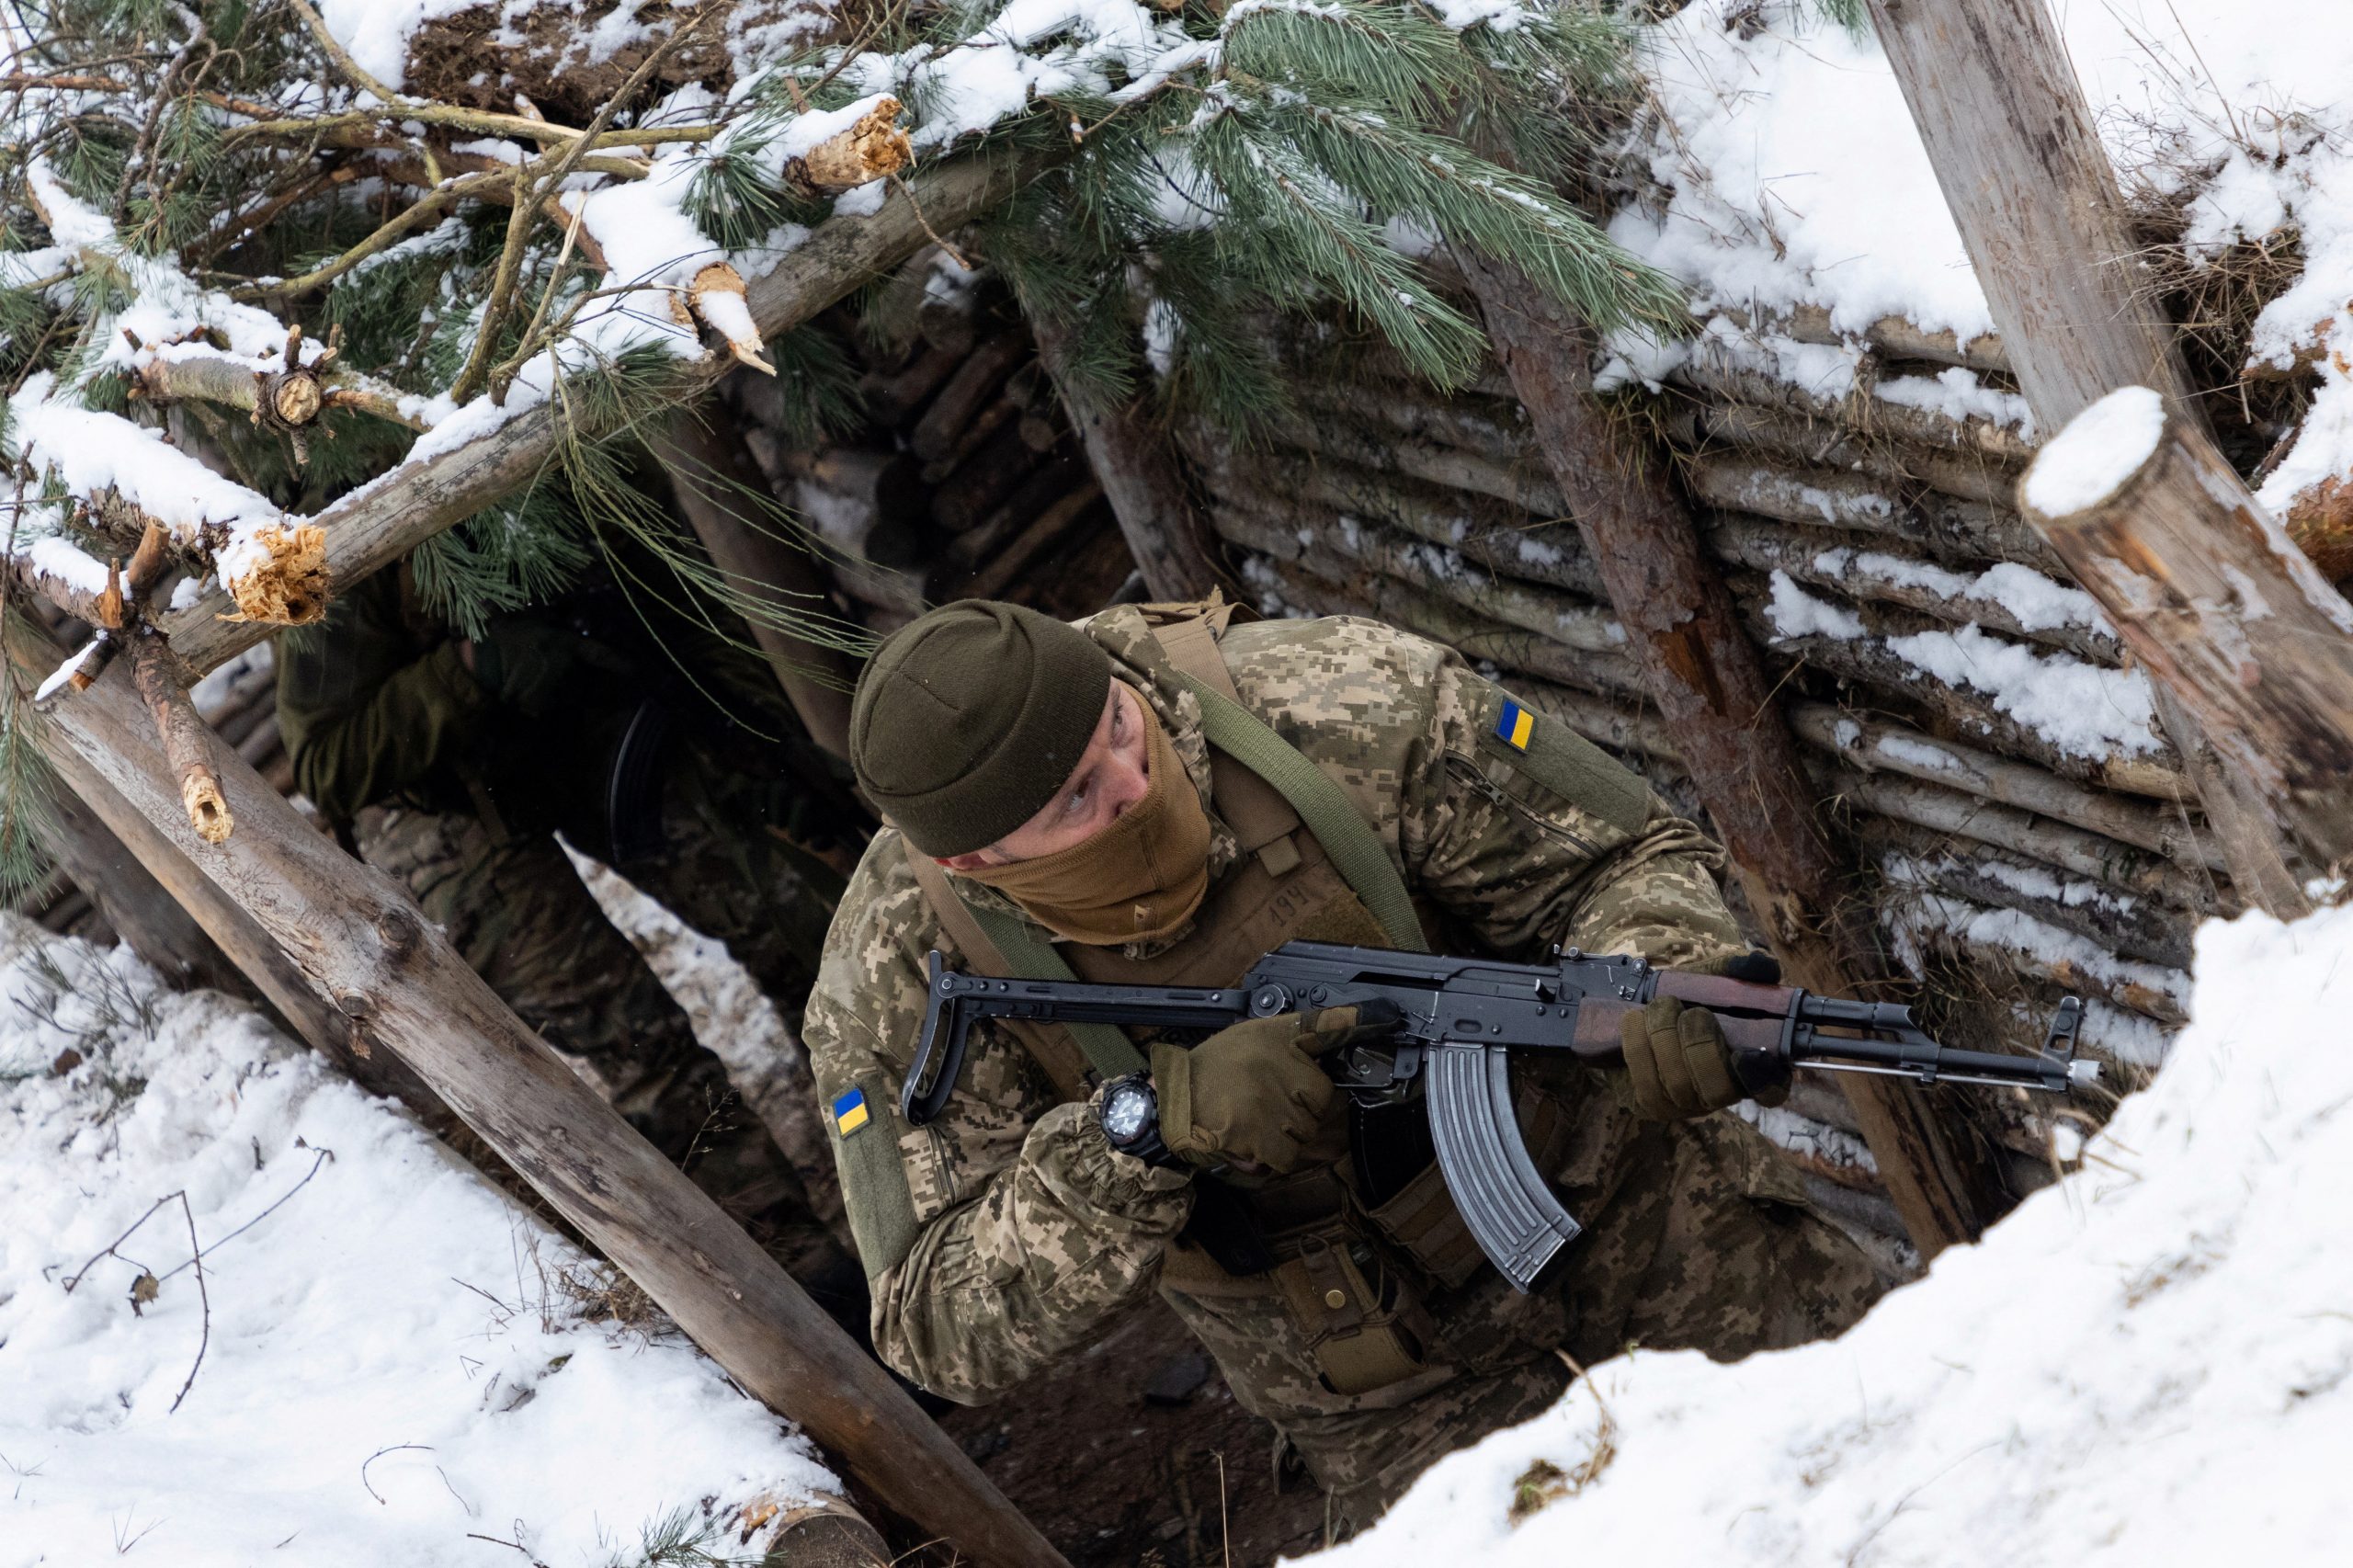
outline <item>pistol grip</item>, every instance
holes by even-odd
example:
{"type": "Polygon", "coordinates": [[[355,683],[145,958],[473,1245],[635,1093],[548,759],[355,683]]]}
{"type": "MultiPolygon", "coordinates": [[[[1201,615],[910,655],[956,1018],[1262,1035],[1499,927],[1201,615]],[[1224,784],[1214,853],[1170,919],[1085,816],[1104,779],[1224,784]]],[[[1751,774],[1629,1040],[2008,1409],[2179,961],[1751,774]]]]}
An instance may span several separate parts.
{"type": "Polygon", "coordinates": [[[1443,1181],[1465,1222],[1490,1261],[1519,1290],[1526,1293],[1550,1260],[1582,1231],[1536,1168],[1521,1137],[1508,1079],[1508,1052],[1498,1047],[1447,1043],[1431,1048],[1425,1061],[1427,1105],[1443,1181]]]}

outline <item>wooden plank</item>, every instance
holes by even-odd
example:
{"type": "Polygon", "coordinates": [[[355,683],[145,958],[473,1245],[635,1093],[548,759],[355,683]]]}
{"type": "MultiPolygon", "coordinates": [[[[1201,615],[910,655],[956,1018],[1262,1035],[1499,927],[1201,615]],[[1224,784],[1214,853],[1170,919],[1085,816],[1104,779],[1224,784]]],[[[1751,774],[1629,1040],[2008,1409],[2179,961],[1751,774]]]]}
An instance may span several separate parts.
{"type": "Polygon", "coordinates": [[[349,859],[232,754],[220,757],[221,776],[239,812],[238,831],[216,846],[190,830],[153,729],[120,666],[49,715],[44,744],[68,776],[100,782],[280,949],[309,985],[415,1070],[475,1132],[650,1295],[747,1391],[802,1426],[887,1505],[983,1562],[1064,1568],[1063,1561],[876,1363],[865,1355],[734,1222],[616,1114],[563,1059],[519,1021],[382,873],[349,859]]]}
{"type": "MultiPolygon", "coordinates": [[[[2041,430],[2055,432],[2111,389],[2151,386],[2196,418],[2181,364],[2128,229],[2124,200],[2045,0],[1869,0],[1874,27],[1903,90],[1994,316],[2003,347],[2041,430]]],[[[2155,682],[2159,720],[2178,749],[2230,862],[2239,892],[2284,918],[2308,910],[2292,846],[2267,805],[2223,765],[2180,693],[2161,676],[2155,682]]]]}

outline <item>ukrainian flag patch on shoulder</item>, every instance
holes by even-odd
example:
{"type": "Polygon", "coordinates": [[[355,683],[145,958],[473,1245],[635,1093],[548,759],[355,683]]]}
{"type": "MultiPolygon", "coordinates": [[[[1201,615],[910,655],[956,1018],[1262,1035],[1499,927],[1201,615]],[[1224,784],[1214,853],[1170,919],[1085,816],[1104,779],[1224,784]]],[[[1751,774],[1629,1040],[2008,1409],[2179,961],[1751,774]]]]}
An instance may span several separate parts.
{"type": "Polygon", "coordinates": [[[1535,727],[1535,716],[1515,700],[1506,699],[1503,704],[1495,726],[1495,734],[1504,743],[1523,753],[1527,750],[1535,727]]]}
{"type": "Polygon", "coordinates": [[[862,1091],[854,1087],[832,1102],[831,1109],[837,1134],[845,1138],[869,1123],[870,1110],[862,1091]]]}

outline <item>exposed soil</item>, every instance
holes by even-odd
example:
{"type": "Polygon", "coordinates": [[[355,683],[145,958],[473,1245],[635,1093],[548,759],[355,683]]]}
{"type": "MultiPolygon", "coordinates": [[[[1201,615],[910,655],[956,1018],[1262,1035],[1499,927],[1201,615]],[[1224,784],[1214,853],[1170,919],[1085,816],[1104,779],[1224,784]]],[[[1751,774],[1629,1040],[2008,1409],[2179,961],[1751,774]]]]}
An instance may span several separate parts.
{"type": "Polygon", "coordinates": [[[1155,1299],[1053,1372],[991,1406],[949,1411],[940,1418],[944,1428],[1077,1568],[1257,1568],[1320,1546],[1325,1510],[1321,1491],[1296,1470],[1281,1491],[1275,1486],[1273,1428],[1241,1409],[1221,1375],[1171,1312],[1155,1299]]]}

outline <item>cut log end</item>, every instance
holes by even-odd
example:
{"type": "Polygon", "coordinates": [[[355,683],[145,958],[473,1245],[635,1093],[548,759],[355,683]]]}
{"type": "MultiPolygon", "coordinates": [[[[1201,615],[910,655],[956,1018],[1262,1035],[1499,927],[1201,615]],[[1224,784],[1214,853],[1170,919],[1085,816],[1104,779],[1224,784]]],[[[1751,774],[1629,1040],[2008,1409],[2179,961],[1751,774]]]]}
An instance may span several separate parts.
{"type": "Polygon", "coordinates": [[[2284,520],[2290,535],[2320,571],[2332,583],[2343,583],[2353,576],[2353,483],[2333,475],[2297,494],[2290,504],[2284,520]]]}
{"type": "Polygon", "coordinates": [[[787,178],[806,195],[837,194],[904,170],[913,160],[912,143],[908,134],[895,123],[902,106],[896,98],[885,97],[851,126],[813,147],[808,153],[787,163],[787,178]]]}
{"type": "Polygon", "coordinates": [[[264,560],[225,584],[239,607],[236,614],[222,619],[285,625],[305,625],[324,617],[330,598],[324,529],[313,524],[301,524],[291,528],[267,528],[256,533],[256,541],[267,554],[264,560]]]}
{"type": "Polygon", "coordinates": [[[316,420],[324,405],[324,390],[317,376],[305,369],[279,374],[269,392],[268,404],[279,423],[290,427],[307,426],[316,420]]]}
{"type": "Polygon", "coordinates": [[[688,294],[693,318],[723,338],[733,357],[740,363],[773,377],[777,373],[774,364],[766,357],[764,344],[748,307],[745,280],[733,266],[722,262],[703,267],[693,279],[688,294]]]}
{"type": "Polygon", "coordinates": [[[218,778],[209,767],[192,766],[184,769],[180,780],[181,797],[192,829],[208,844],[220,845],[231,835],[234,821],[222,792],[218,778]]]}
{"type": "Polygon", "coordinates": [[[2032,519],[2060,519],[2088,512],[2111,501],[2155,459],[2165,437],[2168,419],[2163,396],[2152,388],[2134,386],[2120,388],[2088,407],[2048,442],[2021,480],[2018,488],[2019,507],[2032,519]]]}

